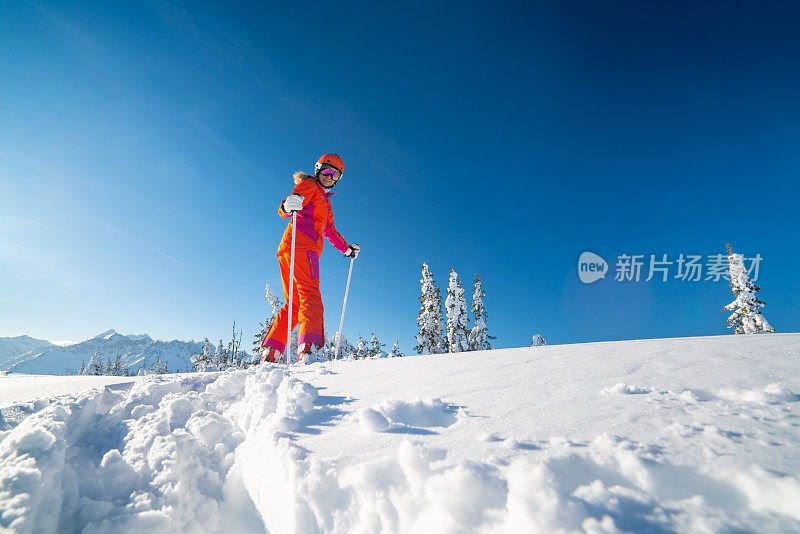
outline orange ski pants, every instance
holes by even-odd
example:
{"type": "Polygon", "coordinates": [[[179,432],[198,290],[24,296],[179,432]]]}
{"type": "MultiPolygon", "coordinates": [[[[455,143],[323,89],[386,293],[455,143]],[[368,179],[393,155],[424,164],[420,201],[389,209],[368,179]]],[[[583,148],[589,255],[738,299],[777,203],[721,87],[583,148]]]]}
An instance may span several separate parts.
{"type": "MultiPolygon", "coordinates": [[[[298,343],[313,343],[321,347],[324,343],[323,307],[319,283],[319,257],[316,251],[296,249],[295,254],[294,282],[293,287],[292,331],[300,323],[298,343]]],[[[262,342],[262,347],[268,347],[275,348],[283,354],[287,343],[287,325],[290,267],[290,251],[278,255],[284,295],[286,303],[276,316],[268,332],[262,342]]]]}

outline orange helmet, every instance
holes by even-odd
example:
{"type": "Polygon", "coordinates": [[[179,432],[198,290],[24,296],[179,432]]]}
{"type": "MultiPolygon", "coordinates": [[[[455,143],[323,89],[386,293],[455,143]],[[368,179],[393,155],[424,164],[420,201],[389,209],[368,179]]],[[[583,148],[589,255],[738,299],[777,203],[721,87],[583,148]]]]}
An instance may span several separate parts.
{"type": "Polygon", "coordinates": [[[315,166],[315,174],[318,174],[322,167],[322,166],[326,164],[331,166],[338,170],[341,176],[343,173],[343,162],[338,154],[325,154],[320,157],[315,166]]]}

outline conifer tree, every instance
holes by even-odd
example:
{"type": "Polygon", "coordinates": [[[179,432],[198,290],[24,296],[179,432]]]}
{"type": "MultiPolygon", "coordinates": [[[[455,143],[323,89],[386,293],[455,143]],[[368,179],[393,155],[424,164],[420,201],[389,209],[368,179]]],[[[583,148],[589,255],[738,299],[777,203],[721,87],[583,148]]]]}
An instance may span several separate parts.
{"type": "Polygon", "coordinates": [[[398,344],[399,346],[399,341],[395,341],[390,353],[389,352],[389,357],[401,357],[406,356],[400,350],[398,344]]]}
{"type": "Polygon", "coordinates": [[[445,305],[447,316],[446,328],[447,330],[447,347],[449,353],[464,352],[469,350],[468,335],[469,335],[468,320],[464,291],[461,285],[456,272],[451,268],[445,305]]]}
{"type": "MultiPolygon", "coordinates": [[[[353,354],[356,350],[350,342],[349,342],[344,334],[341,334],[341,339],[339,346],[339,351],[338,355],[339,359],[341,359],[353,354]]],[[[337,336],[340,336],[338,332],[331,338],[329,347],[330,357],[333,358],[335,353],[336,341],[337,336]]]]}
{"type": "Polygon", "coordinates": [[[223,340],[220,338],[215,352],[214,359],[213,358],[215,370],[223,370],[227,364],[227,352],[223,344],[223,340]]]}
{"type": "Polygon", "coordinates": [[[267,301],[269,309],[265,322],[261,323],[259,331],[255,336],[253,342],[253,354],[259,354],[261,350],[261,344],[265,335],[269,330],[278,312],[283,306],[283,302],[271,289],[269,284],[266,284],[265,288],[267,301]]]}
{"type": "Polygon", "coordinates": [[[541,334],[536,334],[532,336],[532,340],[529,346],[533,347],[536,346],[546,346],[547,344],[545,340],[541,334]]]}
{"type": "Polygon", "coordinates": [[[112,376],[112,363],[110,358],[108,358],[105,366],[104,373],[106,375],[112,376]]]}
{"type": "Polygon", "coordinates": [[[366,342],[359,334],[359,338],[356,347],[355,357],[358,359],[363,359],[370,355],[366,342]]]}
{"type": "Polygon", "coordinates": [[[488,335],[486,322],[487,316],[482,299],[485,295],[479,275],[476,273],[472,305],[472,311],[474,318],[474,325],[470,331],[469,336],[469,342],[470,350],[491,350],[492,347],[489,341],[496,338],[488,335]]]}
{"type": "Polygon", "coordinates": [[[214,351],[214,347],[207,338],[205,338],[202,347],[202,352],[191,357],[192,366],[194,371],[203,372],[209,367],[213,366],[214,351]]]}
{"type": "Polygon", "coordinates": [[[386,344],[381,344],[378,339],[375,333],[373,331],[371,341],[371,347],[370,352],[371,356],[378,356],[382,352],[382,348],[386,344]]]}
{"type": "Polygon", "coordinates": [[[333,359],[334,349],[335,351],[335,344],[331,342],[336,340],[330,335],[327,327],[327,323],[323,321],[324,341],[323,345],[318,352],[319,359],[323,361],[329,361],[333,359]]]}
{"type": "Polygon", "coordinates": [[[96,376],[102,375],[103,368],[102,367],[102,361],[99,355],[99,349],[94,354],[89,363],[86,369],[86,374],[96,376]]]}
{"type": "Polygon", "coordinates": [[[421,270],[421,295],[419,299],[421,306],[418,314],[417,323],[420,329],[415,339],[417,343],[415,349],[418,354],[438,354],[444,352],[441,294],[426,263],[423,262],[421,270]]]}
{"type": "Polygon", "coordinates": [[[85,361],[82,360],[80,368],[78,374],[81,375],[85,375],[86,373],[86,368],[85,361]]]}
{"type": "Polygon", "coordinates": [[[771,333],[775,331],[761,313],[759,309],[767,304],[759,299],[756,294],[761,288],[750,280],[745,267],[743,255],[735,253],[727,243],[731,292],[736,295],[735,300],[722,309],[733,312],[727,320],[727,328],[734,328],[734,334],[771,333]]]}
{"type": "Polygon", "coordinates": [[[115,359],[112,365],[111,374],[114,376],[123,376],[123,370],[121,360],[121,356],[119,353],[115,358],[115,359]]]}

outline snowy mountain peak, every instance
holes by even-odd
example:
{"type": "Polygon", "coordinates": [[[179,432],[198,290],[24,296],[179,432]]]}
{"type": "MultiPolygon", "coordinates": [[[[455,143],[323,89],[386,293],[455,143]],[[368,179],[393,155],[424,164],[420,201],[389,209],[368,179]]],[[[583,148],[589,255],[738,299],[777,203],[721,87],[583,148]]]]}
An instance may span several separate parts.
{"type": "Polygon", "coordinates": [[[94,339],[103,339],[107,340],[118,332],[114,331],[116,330],[111,329],[98,335],[93,338],[94,339]]]}
{"type": "Polygon", "coordinates": [[[175,340],[167,342],[163,341],[154,341],[149,335],[143,334],[122,335],[115,330],[111,329],[88,340],[64,347],[56,346],[45,341],[38,343],[4,343],[0,339],[0,368],[15,372],[41,374],[74,374],[96,355],[103,362],[112,361],[119,356],[123,365],[132,372],[136,372],[140,369],[151,369],[157,361],[166,363],[170,371],[191,371],[191,356],[202,351],[202,344],[175,340]]]}
{"type": "Polygon", "coordinates": [[[140,335],[136,335],[133,334],[124,336],[124,337],[132,341],[136,341],[153,342],[153,340],[150,336],[145,334],[140,335]]]}

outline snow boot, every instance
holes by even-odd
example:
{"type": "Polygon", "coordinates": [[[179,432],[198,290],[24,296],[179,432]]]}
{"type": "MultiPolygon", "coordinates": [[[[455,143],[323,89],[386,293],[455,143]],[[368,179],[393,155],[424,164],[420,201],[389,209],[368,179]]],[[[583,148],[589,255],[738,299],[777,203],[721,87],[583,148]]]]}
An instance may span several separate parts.
{"type": "Polygon", "coordinates": [[[317,361],[320,348],[318,345],[311,343],[303,343],[298,356],[298,362],[308,363],[312,363],[317,361]]]}
{"type": "Polygon", "coordinates": [[[262,357],[259,363],[261,364],[265,363],[276,363],[280,360],[281,354],[276,348],[272,347],[266,347],[262,349],[262,357]]]}

